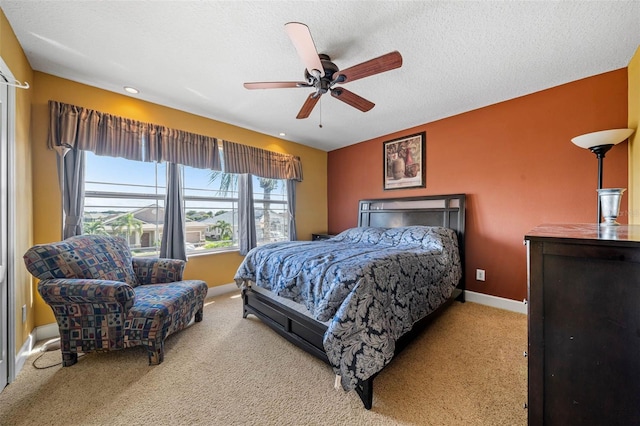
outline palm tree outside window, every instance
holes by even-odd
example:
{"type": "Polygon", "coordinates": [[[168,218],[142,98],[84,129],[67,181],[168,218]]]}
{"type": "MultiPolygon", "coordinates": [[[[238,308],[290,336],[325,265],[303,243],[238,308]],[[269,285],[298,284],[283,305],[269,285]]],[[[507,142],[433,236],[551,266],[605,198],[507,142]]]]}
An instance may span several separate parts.
{"type": "MultiPolygon", "coordinates": [[[[254,185],[254,206],[257,232],[259,245],[264,243],[288,240],[288,212],[287,205],[286,186],[284,180],[258,177],[253,176],[253,180],[259,185],[254,185]],[[262,191],[256,191],[258,187],[262,191]]],[[[210,182],[220,182],[220,194],[226,194],[229,188],[237,187],[238,181],[238,175],[213,170],[210,174],[210,182]]]]}
{"type": "Polygon", "coordinates": [[[142,234],[143,222],[135,217],[133,213],[126,213],[118,217],[110,223],[115,235],[123,236],[130,246],[140,246],[140,237],[142,234]]]}

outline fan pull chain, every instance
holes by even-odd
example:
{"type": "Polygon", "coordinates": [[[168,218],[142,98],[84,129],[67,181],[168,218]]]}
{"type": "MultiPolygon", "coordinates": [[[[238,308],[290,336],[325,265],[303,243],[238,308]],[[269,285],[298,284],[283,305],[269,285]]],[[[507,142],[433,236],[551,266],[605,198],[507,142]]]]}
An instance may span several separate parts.
{"type": "Polygon", "coordinates": [[[319,124],[319,128],[322,128],[322,98],[320,98],[319,101],[319,119],[320,117],[319,124]]]}

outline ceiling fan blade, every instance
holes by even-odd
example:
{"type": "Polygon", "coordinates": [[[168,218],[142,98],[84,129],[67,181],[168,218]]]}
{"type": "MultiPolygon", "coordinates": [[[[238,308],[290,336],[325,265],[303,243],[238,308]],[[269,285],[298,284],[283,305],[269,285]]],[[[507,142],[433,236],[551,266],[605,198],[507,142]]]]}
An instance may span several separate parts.
{"type": "Polygon", "coordinates": [[[358,109],[363,112],[366,112],[372,109],[376,105],[356,94],[341,87],[337,88],[331,89],[331,95],[335,98],[342,101],[351,106],[358,109]]]}
{"type": "Polygon", "coordinates": [[[244,87],[251,90],[256,89],[262,89],[285,88],[310,87],[312,87],[308,83],[304,82],[250,82],[248,83],[244,83],[244,87]]]}
{"type": "Polygon", "coordinates": [[[303,119],[308,117],[318,101],[321,95],[315,93],[311,93],[308,97],[296,117],[298,119],[303,119]]]}
{"type": "Polygon", "coordinates": [[[339,70],[338,74],[343,77],[337,82],[345,83],[394,69],[402,66],[402,57],[400,53],[396,51],[394,51],[343,70],[339,70]]]}
{"type": "Polygon", "coordinates": [[[290,22],[285,25],[285,29],[296,49],[298,54],[305,66],[309,74],[313,75],[313,69],[319,71],[320,76],[324,76],[324,69],[318,54],[309,29],[306,25],[298,22],[290,22]]]}

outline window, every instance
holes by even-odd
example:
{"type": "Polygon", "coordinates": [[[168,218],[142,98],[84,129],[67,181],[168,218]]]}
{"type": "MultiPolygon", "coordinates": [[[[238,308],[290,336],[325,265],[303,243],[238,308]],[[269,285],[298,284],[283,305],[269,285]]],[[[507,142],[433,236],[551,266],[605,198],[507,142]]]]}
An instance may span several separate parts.
{"type": "Polygon", "coordinates": [[[183,175],[185,219],[185,233],[187,248],[187,252],[217,249],[238,246],[238,203],[237,180],[231,178],[231,176],[220,172],[183,166],[183,175]]]}
{"type": "MultiPolygon", "coordinates": [[[[98,156],[90,152],[85,152],[85,202],[83,218],[83,233],[91,234],[120,235],[127,239],[134,255],[158,255],[162,237],[166,189],[166,163],[148,163],[110,157],[98,156]]],[[[185,241],[188,254],[212,251],[238,246],[238,193],[236,176],[214,171],[183,166],[183,187],[185,218],[185,241]]],[[[256,229],[258,244],[275,241],[288,240],[288,226],[289,220],[285,180],[265,179],[253,177],[256,229]]]]}
{"type": "Polygon", "coordinates": [[[289,240],[289,216],[287,199],[286,180],[276,179],[259,178],[253,177],[253,188],[254,208],[256,224],[257,240],[258,245],[270,242],[289,240]]]}
{"type": "Polygon", "coordinates": [[[140,162],[112,157],[98,156],[90,152],[85,152],[85,202],[83,216],[83,233],[88,234],[121,235],[127,240],[134,255],[158,255],[162,231],[161,226],[164,214],[164,203],[166,187],[166,165],[153,163],[140,162]]]}

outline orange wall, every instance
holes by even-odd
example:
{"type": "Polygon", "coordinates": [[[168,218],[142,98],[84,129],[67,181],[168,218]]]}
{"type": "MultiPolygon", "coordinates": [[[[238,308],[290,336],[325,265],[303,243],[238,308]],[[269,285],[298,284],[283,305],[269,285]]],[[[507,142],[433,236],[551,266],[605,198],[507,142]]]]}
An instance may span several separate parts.
{"type": "MultiPolygon", "coordinates": [[[[627,126],[627,69],[622,69],[581,80],[395,133],[330,152],[328,156],[328,221],[331,234],[357,225],[357,203],[359,199],[400,197],[452,193],[467,193],[466,238],[466,285],[468,290],[516,300],[525,299],[527,292],[526,250],[522,238],[530,229],[541,223],[596,223],[597,160],[594,154],[570,143],[572,137],[589,132],[627,126]],[[427,156],[426,188],[388,191],[382,190],[383,176],[382,141],[415,133],[426,130],[427,156]],[[486,269],[486,282],[475,282],[475,268],[486,269]]],[[[627,143],[623,142],[607,153],[604,163],[604,187],[627,187],[627,143]]],[[[627,197],[623,196],[620,222],[627,223],[627,197]]]]}

